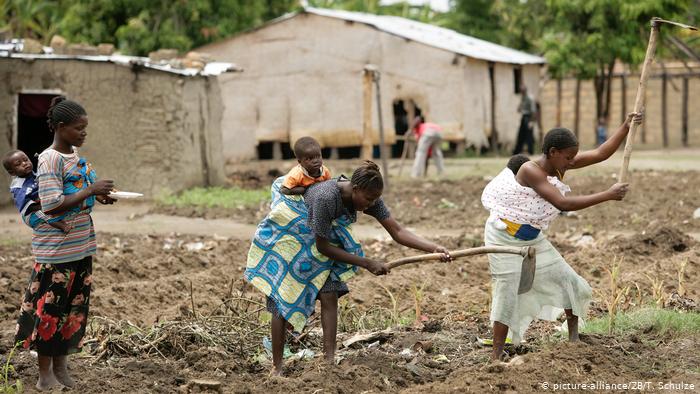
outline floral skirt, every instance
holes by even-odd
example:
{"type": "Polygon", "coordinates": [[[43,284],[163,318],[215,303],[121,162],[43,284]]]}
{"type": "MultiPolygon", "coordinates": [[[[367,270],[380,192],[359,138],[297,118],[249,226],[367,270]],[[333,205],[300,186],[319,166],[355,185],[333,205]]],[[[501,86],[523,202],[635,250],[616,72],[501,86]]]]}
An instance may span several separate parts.
{"type": "Polygon", "coordinates": [[[86,327],[92,278],[92,256],[76,261],[57,264],[45,264],[35,263],[23,300],[14,343],[21,343],[22,348],[33,348],[39,355],[55,357],[76,353],[82,351],[82,342],[86,327]]]}

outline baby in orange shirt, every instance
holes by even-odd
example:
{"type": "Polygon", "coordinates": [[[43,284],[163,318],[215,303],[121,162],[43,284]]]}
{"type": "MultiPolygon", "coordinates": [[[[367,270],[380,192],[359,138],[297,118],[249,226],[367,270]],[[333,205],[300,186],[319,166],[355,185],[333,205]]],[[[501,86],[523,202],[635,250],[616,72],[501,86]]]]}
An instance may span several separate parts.
{"type": "Polygon", "coordinates": [[[285,177],[283,184],[279,191],[286,195],[302,195],[308,187],[315,183],[322,182],[330,179],[331,175],[327,167],[323,166],[320,144],[313,137],[301,137],[294,145],[293,150],[299,164],[292,169],[285,177]]]}

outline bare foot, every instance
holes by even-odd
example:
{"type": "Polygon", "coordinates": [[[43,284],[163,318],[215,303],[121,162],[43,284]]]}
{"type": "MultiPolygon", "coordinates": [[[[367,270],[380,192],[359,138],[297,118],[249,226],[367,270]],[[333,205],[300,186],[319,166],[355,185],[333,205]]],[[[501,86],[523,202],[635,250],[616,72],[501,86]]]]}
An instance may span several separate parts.
{"type": "Polygon", "coordinates": [[[35,386],[37,390],[42,391],[47,391],[60,383],[56,378],[53,373],[50,373],[43,377],[40,373],[39,378],[35,386]]]}
{"type": "Polygon", "coordinates": [[[273,367],[271,371],[270,372],[270,377],[282,377],[284,376],[282,368],[279,368],[273,367]]]}
{"type": "Polygon", "coordinates": [[[67,356],[53,357],[53,373],[55,376],[56,380],[65,386],[71,388],[75,386],[75,382],[70,376],[67,367],[67,356]]]}

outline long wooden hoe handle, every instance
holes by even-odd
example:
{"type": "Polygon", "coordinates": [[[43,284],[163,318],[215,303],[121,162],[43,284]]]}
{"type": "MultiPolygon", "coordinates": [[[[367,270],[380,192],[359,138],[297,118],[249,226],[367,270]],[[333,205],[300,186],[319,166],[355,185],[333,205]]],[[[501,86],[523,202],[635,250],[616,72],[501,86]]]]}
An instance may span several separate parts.
{"type": "MultiPolygon", "coordinates": [[[[491,253],[497,253],[518,254],[524,257],[528,255],[529,253],[534,254],[534,248],[528,247],[487,246],[479,247],[460,250],[450,252],[450,256],[454,259],[461,257],[491,253]]],[[[433,253],[429,254],[420,255],[397,259],[386,264],[391,269],[407,264],[412,263],[435,260],[439,260],[444,255],[441,253],[433,253]]]]}
{"type": "MultiPolygon", "coordinates": [[[[644,106],[644,97],[648,79],[651,72],[651,66],[654,60],[658,34],[659,34],[660,24],[656,19],[652,19],[651,24],[651,31],[647,49],[641,73],[634,106],[634,112],[638,113],[642,111],[644,106]]],[[[628,181],[628,173],[629,163],[632,151],[633,140],[640,125],[632,121],[627,137],[624,152],[622,165],[619,176],[619,182],[623,183],[628,181]]]]}

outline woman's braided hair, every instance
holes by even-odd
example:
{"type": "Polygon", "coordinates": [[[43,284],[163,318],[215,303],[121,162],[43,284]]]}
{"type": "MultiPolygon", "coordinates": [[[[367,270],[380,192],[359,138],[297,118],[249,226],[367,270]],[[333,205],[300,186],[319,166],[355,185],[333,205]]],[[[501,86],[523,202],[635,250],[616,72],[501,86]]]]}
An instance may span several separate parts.
{"type": "Polygon", "coordinates": [[[361,190],[372,191],[383,191],[383,179],[377,164],[369,160],[365,160],[362,165],[355,170],[351,178],[351,184],[361,190]]]}
{"type": "Polygon", "coordinates": [[[549,152],[551,148],[561,150],[572,147],[577,147],[579,144],[578,140],[574,134],[567,128],[554,128],[549,131],[544,138],[543,143],[543,152],[545,156],[549,156],[549,152]]]}
{"type": "Polygon", "coordinates": [[[82,116],[86,116],[87,114],[84,108],[78,103],[68,99],[64,96],[57,96],[52,99],[50,107],[47,113],[47,121],[49,128],[54,133],[59,123],[68,124],[72,123],[82,116]]]}

